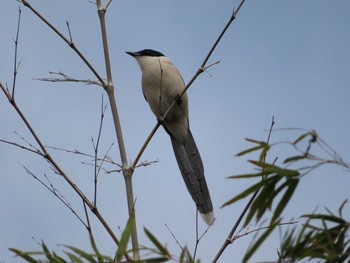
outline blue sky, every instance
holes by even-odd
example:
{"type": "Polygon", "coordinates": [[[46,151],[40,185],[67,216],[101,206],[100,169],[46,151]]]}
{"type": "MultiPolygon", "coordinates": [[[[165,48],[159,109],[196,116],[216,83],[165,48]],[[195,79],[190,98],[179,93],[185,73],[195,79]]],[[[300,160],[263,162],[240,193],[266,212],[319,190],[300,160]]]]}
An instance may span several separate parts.
{"type": "MultiPolygon", "coordinates": [[[[226,180],[229,175],[252,172],[253,167],[246,162],[251,156],[238,158],[233,155],[250,146],[243,138],[266,139],[272,116],[275,116],[275,128],[295,127],[313,129],[347,161],[350,154],[349,132],[350,34],[350,2],[345,0],[331,1],[246,1],[246,2],[209,62],[221,61],[199,77],[189,90],[191,128],[203,160],[217,218],[215,225],[200,243],[198,255],[204,262],[209,262],[217,252],[244,205],[245,201],[223,209],[219,208],[223,203],[246,188],[252,181],[226,180]]],[[[194,74],[228,19],[233,7],[238,5],[238,1],[113,1],[107,12],[107,26],[116,96],[129,160],[133,160],[156,121],[142,95],[140,84],[140,71],[136,62],[124,51],[136,51],[146,48],[156,49],[170,57],[187,82],[194,74]]],[[[78,78],[95,78],[75,53],[26,8],[22,6],[22,19],[19,50],[20,65],[16,93],[17,102],[45,144],[93,154],[91,138],[97,136],[103,90],[99,87],[70,83],[45,83],[33,79],[50,76],[48,71],[60,71],[78,78]]],[[[32,154],[4,144],[0,144],[1,173],[0,180],[0,262],[16,262],[6,247],[14,247],[25,250],[39,250],[38,244],[32,238],[43,240],[53,249],[60,251],[56,244],[67,244],[90,250],[88,236],[83,226],[55,197],[24,171],[22,164],[43,179],[44,172],[82,216],[81,202],[60,178],[54,175],[45,162],[32,154]]],[[[157,164],[137,169],[134,175],[134,191],[137,198],[136,209],[140,243],[149,244],[142,231],[144,226],[149,229],[177,255],[181,252],[164,224],[168,225],[179,241],[193,250],[195,238],[195,208],[183,182],[174,157],[168,135],[160,128],[140,160],[160,160],[157,164]]],[[[64,34],[68,34],[65,21],[69,20],[74,42],[103,77],[104,65],[99,26],[95,6],[87,1],[51,1],[37,0],[32,4],[64,34]]],[[[286,220],[325,206],[335,211],[344,199],[349,198],[350,176],[342,168],[328,167],[306,176],[284,215],[286,220]]],[[[98,203],[101,212],[116,232],[125,225],[127,218],[124,184],[121,174],[100,175],[98,203]]],[[[2,0],[0,6],[0,81],[11,86],[13,65],[13,39],[16,31],[18,2],[14,0],[2,0]]],[[[50,152],[75,183],[81,187],[92,200],[93,194],[93,167],[79,163],[90,160],[71,154],[50,150],[50,152]]],[[[0,138],[23,143],[14,130],[33,144],[34,141],[6,99],[0,95],[0,138]]],[[[110,112],[108,107],[103,128],[101,147],[102,154],[114,143],[110,153],[115,161],[120,161],[110,112]]],[[[226,250],[220,262],[239,262],[252,237],[248,236],[238,240],[226,250]]],[[[111,255],[115,250],[114,243],[92,216],[93,231],[103,253],[111,255]]],[[[256,255],[252,261],[275,260],[280,237],[276,234],[256,255]]],[[[296,133],[274,132],[270,141],[293,139],[296,133]]],[[[274,154],[282,157],[291,152],[282,148],[274,154]]]]}

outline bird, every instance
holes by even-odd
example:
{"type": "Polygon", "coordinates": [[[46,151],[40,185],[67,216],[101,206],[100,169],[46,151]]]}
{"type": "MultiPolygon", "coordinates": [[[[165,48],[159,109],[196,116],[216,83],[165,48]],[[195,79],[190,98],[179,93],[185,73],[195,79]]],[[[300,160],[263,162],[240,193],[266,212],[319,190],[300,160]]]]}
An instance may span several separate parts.
{"type": "Polygon", "coordinates": [[[199,152],[189,127],[188,104],[188,94],[183,92],[186,86],[179,71],[174,65],[171,60],[160,52],[150,49],[145,49],[137,52],[125,52],[135,58],[139,65],[142,73],[142,88],[143,94],[153,113],[160,122],[170,137],[175,156],[185,184],[203,219],[209,225],[213,224],[215,218],[214,216],[213,207],[208,187],[205,179],[203,163],[199,152]],[[175,101],[176,103],[163,119],[163,116],[169,108],[175,101]]]}

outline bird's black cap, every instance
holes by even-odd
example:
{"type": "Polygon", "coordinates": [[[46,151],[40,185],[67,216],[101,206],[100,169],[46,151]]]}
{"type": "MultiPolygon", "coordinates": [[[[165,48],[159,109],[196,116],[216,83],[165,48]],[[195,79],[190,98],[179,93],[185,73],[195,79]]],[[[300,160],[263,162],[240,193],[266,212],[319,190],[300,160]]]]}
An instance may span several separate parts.
{"type": "Polygon", "coordinates": [[[158,57],[163,56],[165,55],[160,52],[150,49],[146,49],[136,52],[125,52],[128,54],[134,57],[139,56],[147,56],[158,57]]]}

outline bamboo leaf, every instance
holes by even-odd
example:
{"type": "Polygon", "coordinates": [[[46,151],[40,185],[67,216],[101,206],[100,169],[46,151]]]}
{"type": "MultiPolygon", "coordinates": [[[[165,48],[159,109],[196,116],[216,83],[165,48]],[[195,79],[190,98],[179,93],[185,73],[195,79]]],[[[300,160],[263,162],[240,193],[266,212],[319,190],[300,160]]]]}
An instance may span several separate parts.
{"type": "Polygon", "coordinates": [[[140,261],[132,261],[135,263],[153,263],[166,262],[170,259],[166,257],[156,257],[158,258],[154,258],[144,259],[140,261]]]}
{"type": "Polygon", "coordinates": [[[267,174],[263,173],[259,172],[260,173],[251,174],[247,174],[235,175],[227,177],[229,179],[237,179],[248,178],[261,177],[267,174]]]}
{"type": "Polygon", "coordinates": [[[73,254],[69,252],[65,252],[65,253],[69,258],[72,262],[77,263],[84,263],[79,257],[74,254],[73,254]]]}
{"type": "Polygon", "coordinates": [[[288,187],[285,193],[281,199],[275,210],[272,218],[272,222],[276,220],[281,214],[288,203],[294,192],[299,182],[299,180],[297,179],[289,179],[291,180],[287,180],[288,186],[286,187],[288,187]]]}
{"type": "Polygon", "coordinates": [[[253,245],[253,246],[249,248],[243,259],[243,262],[247,262],[256,251],[261,245],[265,240],[272,232],[278,224],[281,221],[277,221],[277,222],[271,225],[258,239],[253,245]]]}
{"type": "Polygon", "coordinates": [[[283,176],[292,177],[299,176],[300,173],[299,172],[295,170],[282,168],[272,164],[266,163],[262,161],[257,161],[252,160],[248,161],[250,162],[264,170],[264,172],[269,174],[274,173],[278,175],[283,176]]]}
{"type": "Polygon", "coordinates": [[[331,221],[336,223],[345,224],[346,222],[345,220],[339,217],[329,215],[321,214],[305,214],[300,217],[303,217],[311,219],[320,219],[328,221],[331,221]]]}
{"type": "Polygon", "coordinates": [[[304,155],[296,155],[298,156],[293,156],[285,159],[283,162],[284,163],[288,163],[293,162],[304,159],[307,157],[304,155]]]}
{"type": "Polygon", "coordinates": [[[299,136],[293,143],[294,144],[296,144],[300,142],[301,141],[311,133],[308,132],[306,133],[305,133],[299,136]]]}
{"type": "Polygon", "coordinates": [[[134,213],[132,213],[129,218],[126,226],[122,234],[118,248],[117,252],[116,253],[116,257],[117,261],[120,261],[125,253],[126,253],[127,247],[131,234],[133,226],[135,221],[135,217],[134,213]]]}
{"type": "Polygon", "coordinates": [[[66,247],[74,252],[81,257],[87,260],[88,262],[93,263],[98,263],[94,258],[93,256],[89,254],[82,250],[72,246],[64,245],[62,246],[66,247]]]}
{"type": "Polygon", "coordinates": [[[32,257],[28,255],[28,253],[20,251],[20,250],[13,248],[9,248],[9,250],[15,253],[15,254],[28,262],[33,263],[37,263],[37,260],[36,260],[32,257]]]}
{"type": "Polygon", "coordinates": [[[147,228],[144,228],[145,233],[147,236],[151,241],[158,249],[161,253],[163,255],[168,257],[170,256],[168,251],[167,250],[157,239],[147,228]]]}
{"type": "Polygon", "coordinates": [[[42,247],[45,255],[49,262],[53,262],[53,259],[50,252],[49,251],[49,250],[43,241],[42,242],[42,247]]]}
{"type": "Polygon", "coordinates": [[[103,256],[100,253],[98,249],[92,234],[93,233],[89,232],[90,238],[90,242],[93,249],[98,260],[98,262],[104,262],[103,256]]]}
{"type": "Polygon", "coordinates": [[[253,193],[259,189],[265,184],[263,183],[265,182],[261,181],[252,186],[247,189],[233,198],[226,202],[221,206],[221,208],[234,203],[244,198],[250,194],[253,193]]]}
{"type": "Polygon", "coordinates": [[[235,156],[242,156],[255,151],[259,150],[263,148],[263,146],[259,145],[260,146],[253,147],[242,151],[236,154],[235,156]]]}

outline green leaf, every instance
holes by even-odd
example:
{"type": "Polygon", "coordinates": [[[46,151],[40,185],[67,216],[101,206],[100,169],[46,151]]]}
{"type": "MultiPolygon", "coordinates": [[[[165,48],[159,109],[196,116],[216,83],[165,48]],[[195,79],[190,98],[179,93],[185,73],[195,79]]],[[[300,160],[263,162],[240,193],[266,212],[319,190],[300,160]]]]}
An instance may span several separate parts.
{"type": "Polygon", "coordinates": [[[300,217],[303,217],[311,219],[320,219],[328,221],[331,221],[336,223],[345,224],[346,222],[345,220],[339,217],[323,214],[305,214],[300,217]]]}
{"type": "Polygon", "coordinates": [[[87,260],[89,261],[87,262],[94,263],[98,263],[94,258],[93,256],[89,254],[82,250],[72,246],[64,245],[62,246],[66,247],[74,252],[81,257],[87,260]]]}
{"type": "Polygon", "coordinates": [[[264,147],[260,145],[260,146],[253,147],[240,152],[235,155],[237,156],[242,156],[255,151],[259,150],[263,148],[264,147]]]}
{"type": "Polygon", "coordinates": [[[122,234],[121,239],[119,244],[118,249],[116,253],[116,258],[119,262],[121,260],[127,249],[127,245],[131,235],[135,221],[135,215],[136,214],[132,213],[129,218],[126,226],[122,234]]]}
{"type": "Polygon", "coordinates": [[[227,177],[229,179],[237,179],[248,178],[261,177],[267,174],[263,173],[258,172],[260,173],[251,174],[247,174],[235,175],[227,177]]]}
{"type": "Polygon", "coordinates": [[[252,160],[248,161],[250,162],[257,166],[262,168],[264,172],[269,173],[269,174],[274,173],[280,176],[284,176],[291,177],[299,176],[300,173],[298,171],[289,169],[281,168],[273,164],[266,163],[262,161],[257,161],[252,160]]]}
{"type": "MultiPolygon", "coordinates": [[[[37,260],[36,260],[32,257],[28,255],[28,253],[20,251],[20,250],[13,248],[9,248],[9,250],[15,253],[15,254],[28,262],[33,263],[37,263],[37,260]]],[[[44,253],[39,253],[42,254],[44,253]]]]}
{"type": "Polygon", "coordinates": [[[100,253],[94,240],[93,236],[91,232],[89,232],[90,240],[91,245],[93,249],[98,260],[98,262],[102,263],[103,262],[104,262],[103,256],[100,253]]]}
{"type": "Polygon", "coordinates": [[[256,216],[256,220],[259,221],[261,217],[264,213],[266,210],[270,208],[273,200],[273,198],[271,198],[271,194],[275,192],[272,190],[276,187],[275,186],[279,179],[277,176],[273,176],[263,180],[262,183],[263,181],[262,189],[255,199],[251,206],[248,214],[245,221],[244,226],[247,226],[251,221],[255,214],[256,216]]]}
{"type": "Polygon", "coordinates": [[[170,255],[168,251],[157,239],[147,228],[144,228],[145,233],[150,240],[158,249],[162,255],[169,257],[170,255]]]}
{"type": "Polygon", "coordinates": [[[294,162],[300,160],[304,159],[307,157],[304,155],[296,155],[298,156],[293,156],[285,159],[283,162],[284,163],[294,162]]]}
{"type": "Polygon", "coordinates": [[[140,261],[132,261],[135,263],[155,263],[162,262],[166,262],[170,259],[167,257],[156,257],[158,258],[154,258],[144,259],[140,261]]]}
{"type": "Polygon", "coordinates": [[[64,252],[69,258],[72,262],[77,263],[84,263],[79,257],[69,252],[64,252]]]}
{"type": "Polygon", "coordinates": [[[294,144],[296,144],[303,140],[303,139],[309,135],[309,132],[305,133],[299,136],[293,143],[294,144]]]}
{"type": "Polygon", "coordinates": [[[189,252],[187,247],[185,247],[182,251],[181,255],[180,256],[179,263],[194,263],[194,259],[193,258],[189,252]]]}
{"type": "Polygon", "coordinates": [[[253,246],[249,248],[243,259],[243,262],[247,262],[250,258],[256,251],[261,245],[265,240],[272,232],[278,224],[281,221],[277,221],[277,222],[271,225],[258,239],[253,245],[253,246]]]}
{"type": "Polygon", "coordinates": [[[53,254],[54,262],[61,263],[67,263],[67,261],[61,257],[59,256],[53,251],[52,256],[53,254]]]}
{"type": "Polygon", "coordinates": [[[288,203],[294,192],[299,182],[299,180],[297,179],[291,179],[287,181],[288,187],[285,193],[281,199],[275,210],[272,218],[272,222],[276,220],[281,214],[288,203]]]}
{"type": "Polygon", "coordinates": [[[264,185],[264,183],[263,181],[259,181],[261,182],[255,184],[233,198],[223,204],[221,207],[222,208],[228,205],[230,205],[244,198],[252,193],[256,192],[259,189],[264,185]]]}

